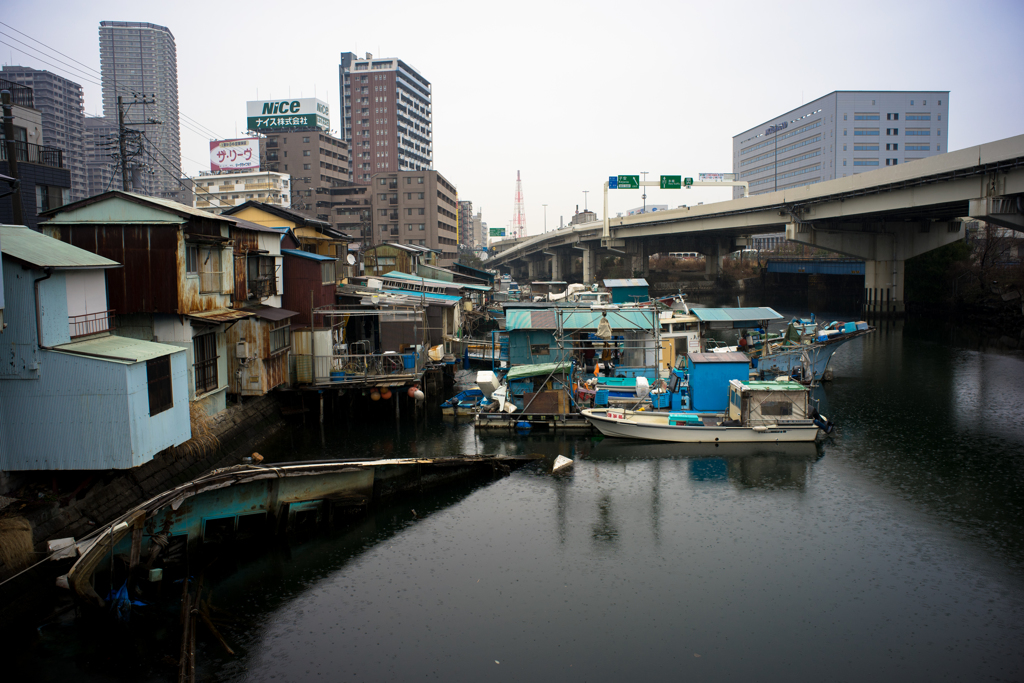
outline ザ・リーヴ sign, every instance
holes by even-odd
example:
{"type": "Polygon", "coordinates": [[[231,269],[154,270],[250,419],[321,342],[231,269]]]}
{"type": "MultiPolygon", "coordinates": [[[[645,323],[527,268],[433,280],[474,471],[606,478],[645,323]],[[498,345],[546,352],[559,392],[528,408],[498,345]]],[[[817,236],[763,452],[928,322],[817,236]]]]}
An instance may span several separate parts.
{"type": "Polygon", "coordinates": [[[246,138],[244,139],[218,140],[210,142],[210,152],[211,170],[215,172],[225,170],[258,170],[260,166],[259,143],[258,138],[246,138]]]}
{"type": "Polygon", "coordinates": [[[300,98],[296,99],[253,101],[247,101],[247,125],[250,130],[260,130],[308,127],[317,127],[328,131],[330,127],[329,108],[326,102],[315,98],[300,98]]]}

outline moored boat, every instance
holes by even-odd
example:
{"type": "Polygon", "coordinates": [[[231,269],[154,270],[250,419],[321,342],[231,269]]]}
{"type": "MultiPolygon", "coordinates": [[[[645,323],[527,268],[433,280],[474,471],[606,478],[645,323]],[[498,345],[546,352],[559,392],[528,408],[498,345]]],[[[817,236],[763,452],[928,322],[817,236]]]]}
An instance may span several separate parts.
{"type": "Polygon", "coordinates": [[[695,443],[746,443],[814,441],[820,429],[830,433],[832,425],[811,406],[808,389],[796,382],[785,380],[758,382],[731,380],[729,384],[729,409],[723,413],[695,411],[675,412],[654,412],[617,409],[586,409],[581,412],[604,436],[661,441],[695,443]]]}

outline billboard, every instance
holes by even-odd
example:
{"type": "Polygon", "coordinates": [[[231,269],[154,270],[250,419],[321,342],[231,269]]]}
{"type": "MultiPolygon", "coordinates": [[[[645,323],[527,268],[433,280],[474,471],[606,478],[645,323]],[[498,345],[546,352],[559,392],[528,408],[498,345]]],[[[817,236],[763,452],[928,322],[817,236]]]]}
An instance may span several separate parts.
{"type": "Polygon", "coordinates": [[[247,125],[249,130],[258,131],[298,128],[318,127],[325,131],[330,129],[329,109],[327,103],[315,98],[299,98],[299,99],[247,101],[247,125]]]}
{"type": "Polygon", "coordinates": [[[259,142],[257,138],[237,139],[210,141],[210,153],[211,171],[217,172],[227,170],[259,170],[260,165],[259,142]]]}

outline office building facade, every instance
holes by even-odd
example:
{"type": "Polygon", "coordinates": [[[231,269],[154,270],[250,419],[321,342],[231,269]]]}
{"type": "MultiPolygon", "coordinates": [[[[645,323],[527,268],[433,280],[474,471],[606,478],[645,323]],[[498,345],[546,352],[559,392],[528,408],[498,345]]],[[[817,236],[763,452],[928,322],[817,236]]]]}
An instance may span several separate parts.
{"type": "MultiPolygon", "coordinates": [[[[130,164],[133,191],[157,197],[174,198],[180,193],[181,161],[177,72],[175,39],[168,28],[144,22],[101,21],[99,31],[102,92],[104,118],[116,125],[118,118],[118,96],[122,97],[126,126],[144,132],[137,146],[139,151],[130,164]]],[[[103,161],[117,164],[116,160],[103,161]]]]}
{"type": "MultiPolygon", "coordinates": [[[[749,181],[752,195],[808,185],[888,166],[901,164],[948,151],[949,91],[836,91],[733,136],[733,171],[739,180],[749,181]]],[[[734,197],[742,196],[741,188],[735,188],[734,197]]]]}
{"type": "Polygon", "coordinates": [[[402,171],[372,175],[369,189],[373,230],[373,244],[394,243],[423,246],[440,251],[439,266],[448,267],[458,259],[457,225],[458,215],[457,189],[437,171],[422,171],[402,171]]]}
{"type": "Polygon", "coordinates": [[[50,72],[27,67],[4,65],[2,71],[3,79],[31,88],[33,92],[34,106],[42,115],[42,140],[40,144],[61,149],[63,153],[64,166],[70,171],[71,185],[70,192],[71,202],[87,198],[87,177],[85,165],[84,136],[84,97],[81,85],[50,72]]]}
{"type": "Polygon", "coordinates": [[[351,149],[353,174],[355,182],[368,183],[374,174],[385,172],[423,171],[432,168],[432,92],[430,82],[401,59],[375,59],[368,52],[363,60],[349,52],[341,53],[341,63],[339,69],[342,112],[342,137],[351,149]]]}

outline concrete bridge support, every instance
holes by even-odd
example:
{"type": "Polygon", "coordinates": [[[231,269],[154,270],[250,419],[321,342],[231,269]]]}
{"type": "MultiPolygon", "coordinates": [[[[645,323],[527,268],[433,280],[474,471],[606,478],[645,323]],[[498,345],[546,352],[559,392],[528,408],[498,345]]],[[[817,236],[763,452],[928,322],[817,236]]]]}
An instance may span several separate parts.
{"type": "Polygon", "coordinates": [[[595,283],[597,274],[598,258],[597,254],[598,250],[592,246],[585,244],[575,248],[582,250],[582,283],[588,285],[595,283]]]}
{"type": "Polygon", "coordinates": [[[550,255],[551,263],[551,280],[556,281],[564,281],[571,273],[571,267],[572,249],[554,249],[547,253],[550,255]]]}
{"type": "Polygon", "coordinates": [[[630,239],[626,241],[626,249],[628,261],[631,271],[631,277],[637,277],[646,278],[650,276],[649,267],[649,240],[645,239],[630,239]]]}
{"type": "Polygon", "coordinates": [[[730,242],[728,238],[715,238],[713,237],[702,241],[699,251],[705,255],[705,280],[715,280],[722,274],[724,259],[729,252],[730,246],[730,242]]]}
{"type": "Polygon", "coordinates": [[[870,313],[899,316],[905,312],[904,283],[905,263],[907,259],[964,238],[962,223],[958,221],[946,222],[920,221],[915,229],[908,229],[908,223],[843,224],[831,226],[827,224],[791,223],[787,225],[786,234],[789,240],[859,258],[865,259],[865,312],[870,313]]]}
{"type": "Polygon", "coordinates": [[[530,281],[547,279],[547,259],[540,255],[536,256],[533,256],[528,260],[527,265],[528,278],[530,281]]]}

